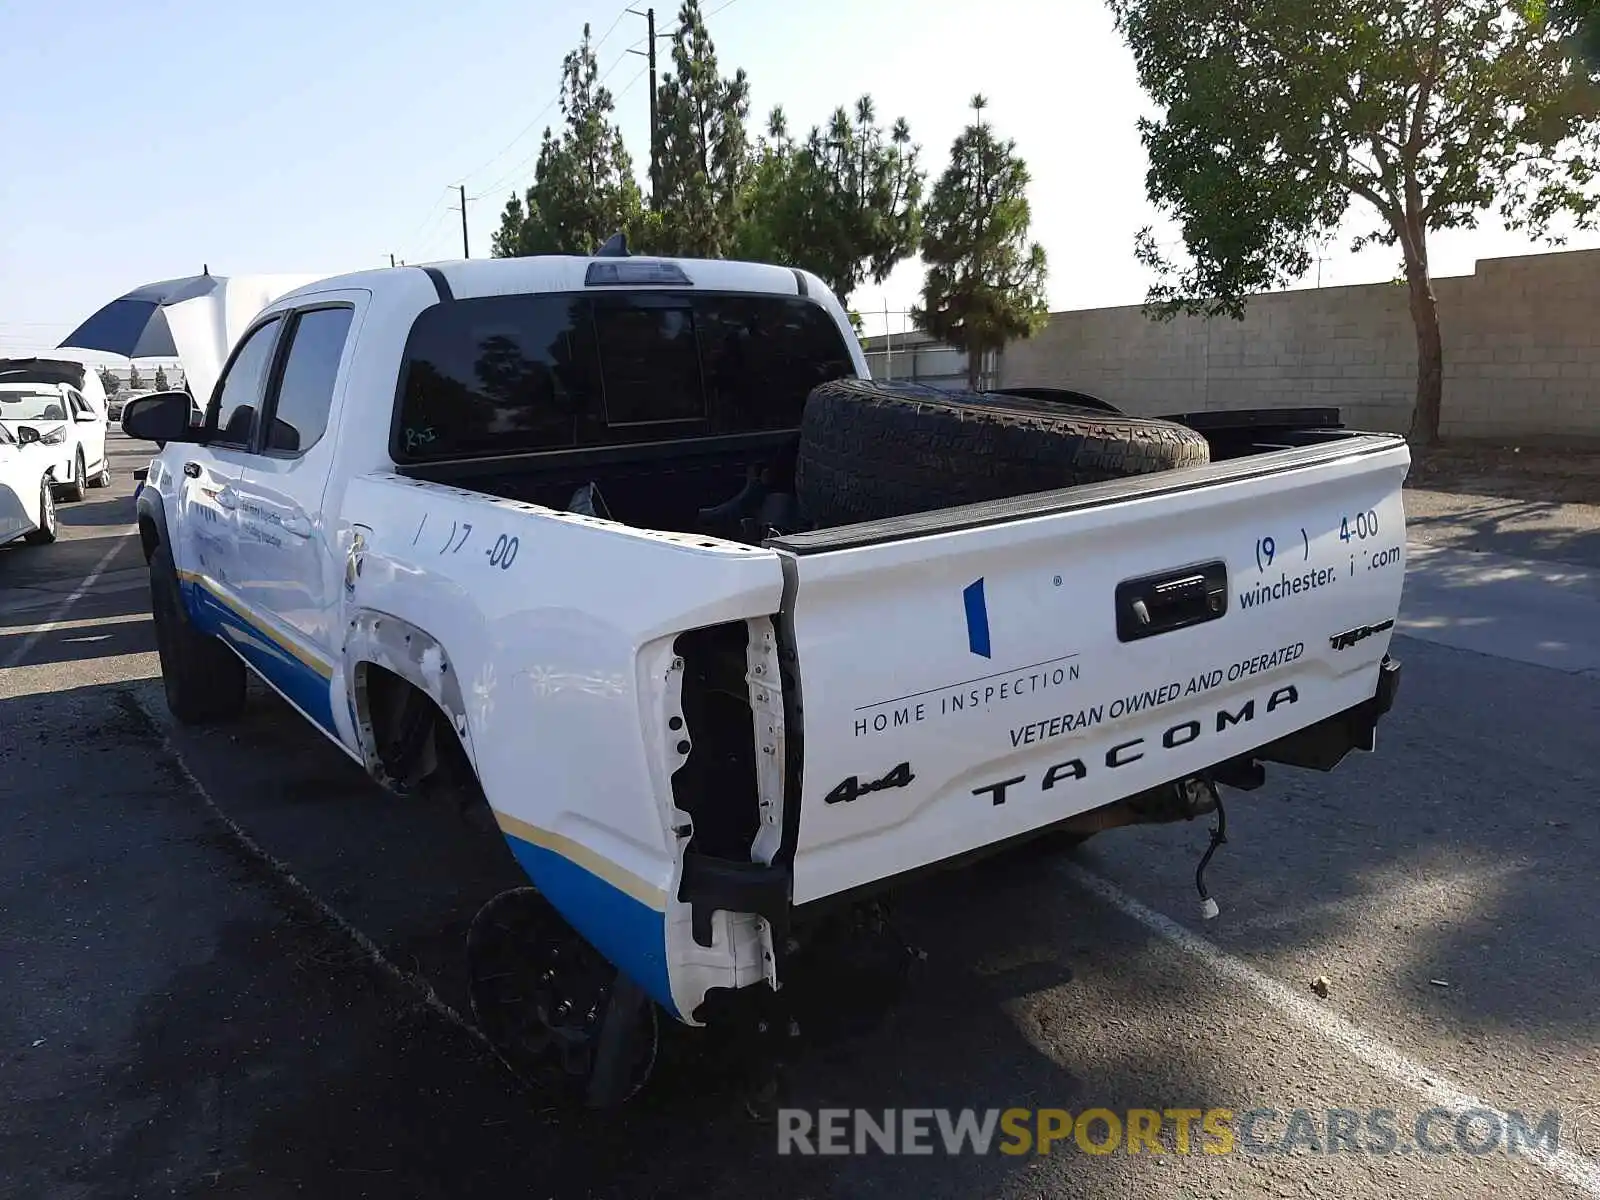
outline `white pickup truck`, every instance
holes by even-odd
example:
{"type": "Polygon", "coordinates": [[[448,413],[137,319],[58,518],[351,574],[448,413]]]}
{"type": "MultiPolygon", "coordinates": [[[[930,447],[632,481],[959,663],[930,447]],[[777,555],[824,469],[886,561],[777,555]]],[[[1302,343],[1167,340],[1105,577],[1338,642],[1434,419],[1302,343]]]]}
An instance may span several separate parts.
{"type": "Polygon", "coordinates": [[[234,347],[197,429],[181,393],[136,399],[122,417],[128,434],[163,443],[137,503],[167,698],[179,720],[209,722],[240,711],[246,665],[375,778],[399,792],[481,798],[533,885],[490,902],[469,937],[475,1011],[512,1066],[554,1061],[594,1104],[632,1095],[654,1061],[658,1010],[692,1026],[777,1001],[789,954],[813,914],[1044,832],[1076,839],[1116,825],[1188,819],[1220,809],[1217,785],[1257,787],[1266,762],[1329,770],[1351,749],[1370,750],[1399,680],[1388,650],[1404,576],[1403,439],[1342,429],[1323,412],[1208,414],[1168,421],[1127,417],[1090,397],[1041,389],[975,396],[873,382],[842,306],[812,274],[768,265],[629,257],[623,249],[591,257],[469,261],[330,277],[272,301],[234,347]]]}

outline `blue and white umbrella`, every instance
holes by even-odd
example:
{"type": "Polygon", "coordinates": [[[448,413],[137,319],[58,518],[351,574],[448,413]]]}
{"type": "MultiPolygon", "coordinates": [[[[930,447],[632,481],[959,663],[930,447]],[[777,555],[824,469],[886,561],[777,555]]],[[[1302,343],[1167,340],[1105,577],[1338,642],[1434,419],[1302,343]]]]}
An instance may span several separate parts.
{"type": "Polygon", "coordinates": [[[168,280],[146,285],[129,292],[99,309],[59,344],[60,348],[96,350],[131,358],[162,357],[179,357],[179,350],[165,316],[165,308],[190,300],[213,295],[225,288],[226,279],[210,276],[208,266],[202,275],[168,280]]]}

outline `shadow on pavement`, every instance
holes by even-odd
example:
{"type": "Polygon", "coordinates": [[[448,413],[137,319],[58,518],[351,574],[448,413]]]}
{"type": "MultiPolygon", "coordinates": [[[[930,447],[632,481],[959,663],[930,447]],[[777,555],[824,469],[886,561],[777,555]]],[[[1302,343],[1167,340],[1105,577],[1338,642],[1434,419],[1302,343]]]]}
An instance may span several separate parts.
{"type": "MultiPolygon", "coordinates": [[[[666,1059],[652,1087],[625,1109],[601,1114],[560,1110],[514,1082],[477,1044],[373,965],[209,816],[180,772],[160,754],[144,712],[105,688],[31,699],[35,721],[63,721],[104,738],[96,768],[126,793],[109,805],[103,791],[35,801],[30,816],[41,844],[5,886],[32,897],[31,973],[49,987],[16,989],[6,1033],[50,1032],[35,1049],[27,1095],[6,1095],[1,1170],[27,1195],[65,1186],[73,1195],[323,1196],[795,1196],[989,1193],[1036,1158],[778,1157],[775,1128],[748,1115],[742,1071],[719,1034],[672,1027],[666,1059]],[[50,1006],[63,990],[83,1009],[89,1040],[56,1039],[50,1006]],[[84,952],[85,926],[118,948],[109,958],[84,952]]],[[[1181,1055],[1156,1055],[1156,1067],[1118,1038],[1095,1044],[1112,1057],[1078,1071],[1057,1064],[1052,1034],[1015,1017],[1011,1007],[1042,990],[1073,993],[1073,968],[1037,948],[1054,936],[1036,893],[1049,880],[993,869],[907,893],[905,935],[929,949],[923,962],[894,942],[846,942],[817,954],[810,977],[795,976],[803,1043],[788,1073],[784,1101],[801,1107],[1150,1104],[1152,1086],[1204,1103],[1224,1101],[1230,1087],[1181,1055]]],[[[436,836],[436,820],[388,797],[390,820],[357,839],[344,828],[338,805],[371,815],[359,778],[307,796],[304,772],[285,777],[277,794],[310,840],[321,838],[344,862],[369,916],[402,909],[408,929],[390,928],[386,949],[439,939],[435,969],[450,969],[440,930],[452,895],[468,900],[500,885],[436,836]]],[[[1143,1163],[1082,1158],[1057,1170],[1103,1182],[1143,1163]]],[[[237,732],[207,731],[242,768],[251,722],[237,732]]],[[[236,770],[229,811],[261,782],[236,770]]],[[[46,753],[43,742],[15,767],[33,771],[46,753]]],[[[13,721],[12,704],[0,701],[0,723],[13,721]]]]}
{"type": "Polygon", "coordinates": [[[100,526],[128,526],[134,522],[136,514],[134,502],[131,495],[113,497],[101,490],[91,490],[84,501],[74,503],[60,502],[57,507],[58,525],[74,529],[90,528],[100,526]]]}
{"type": "Polygon", "coordinates": [[[1407,511],[1407,529],[1409,536],[1456,549],[1493,553],[1521,558],[1600,567],[1600,527],[1575,522],[1562,504],[1527,500],[1460,497],[1464,503],[1451,505],[1448,512],[1407,511]]]}
{"type": "MultiPolygon", "coordinates": [[[[1600,795],[1600,764],[1593,752],[1600,715],[1600,688],[1589,678],[1399,637],[1394,652],[1406,665],[1399,699],[1379,729],[1377,754],[1351,754],[1332,774],[1269,767],[1269,785],[1255,793],[1228,792],[1230,840],[1211,866],[1210,885],[1223,905],[1223,918],[1201,926],[1190,918],[1195,897],[1187,875],[1205,840],[1201,827],[1176,842],[1159,830],[1133,831],[1125,841],[1097,840],[1084,853],[1116,879],[1138,869],[1161,890],[1154,906],[1176,914],[1227,949],[1303,986],[1319,973],[1333,975],[1337,1008],[1398,1041],[1432,1037],[1454,1062],[1498,1073],[1508,1037],[1545,1055],[1569,1052],[1599,1067],[1600,1024],[1593,981],[1600,976],[1600,926],[1595,921],[1596,795],[1600,795]]],[[[1532,1094],[1549,1098],[1551,1080],[1528,1076],[1532,1094]]]]}

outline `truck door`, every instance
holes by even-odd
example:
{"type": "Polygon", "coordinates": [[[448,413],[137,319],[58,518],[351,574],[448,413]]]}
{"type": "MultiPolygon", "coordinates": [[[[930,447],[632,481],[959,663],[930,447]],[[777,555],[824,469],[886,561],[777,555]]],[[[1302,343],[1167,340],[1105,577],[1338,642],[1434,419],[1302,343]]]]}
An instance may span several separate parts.
{"type": "Polygon", "coordinates": [[[280,690],[330,734],[339,737],[329,696],[342,638],[340,607],[345,564],[337,530],[338,498],[324,502],[336,452],[343,363],[365,292],[328,292],[284,316],[285,327],[275,380],[268,390],[258,442],[236,485],[243,577],[239,586],[240,598],[261,620],[289,657],[275,681],[280,690]]]}
{"type": "Polygon", "coordinates": [[[242,558],[239,550],[236,489],[250,450],[283,321],[275,316],[247,332],[232,356],[213,393],[205,419],[211,438],[204,444],[185,444],[180,449],[177,482],[178,514],[174,554],[189,612],[201,627],[224,638],[248,660],[254,661],[262,639],[242,596],[242,558]]]}

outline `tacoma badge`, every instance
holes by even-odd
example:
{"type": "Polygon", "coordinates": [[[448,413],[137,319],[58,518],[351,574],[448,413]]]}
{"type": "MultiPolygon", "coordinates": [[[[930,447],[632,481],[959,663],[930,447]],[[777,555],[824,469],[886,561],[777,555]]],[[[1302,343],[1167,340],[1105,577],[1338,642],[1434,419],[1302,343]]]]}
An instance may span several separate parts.
{"type": "Polygon", "coordinates": [[[1366,625],[1335,635],[1330,638],[1331,647],[1335,650],[1341,650],[1346,649],[1369,637],[1392,628],[1395,624],[1394,620],[1390,619],[1375,625],[1366,625]]]}

